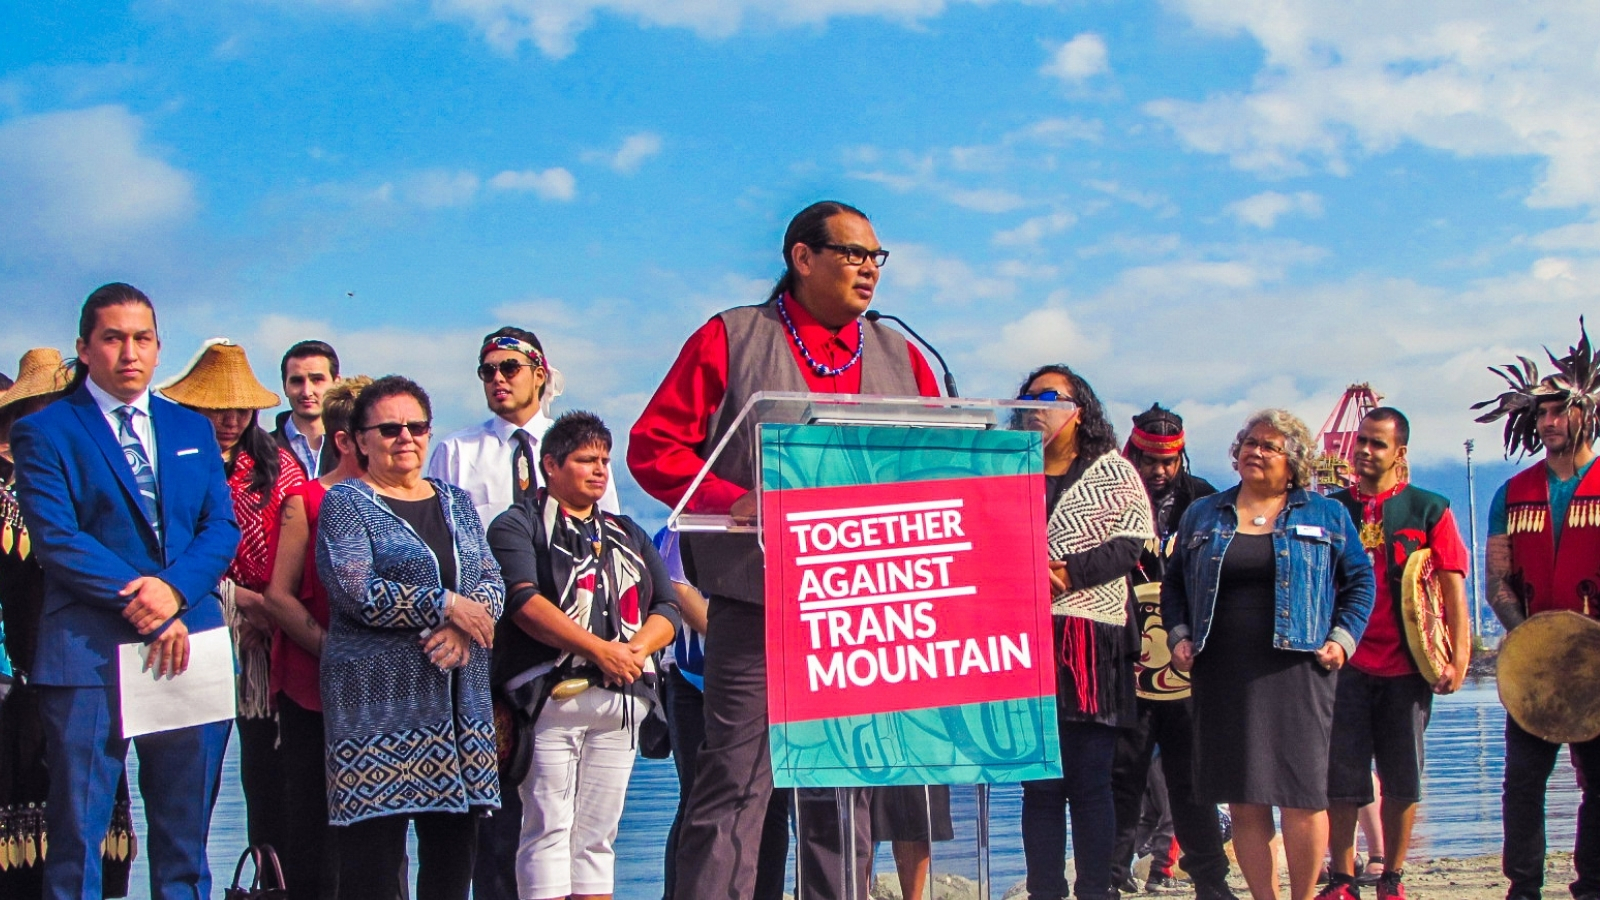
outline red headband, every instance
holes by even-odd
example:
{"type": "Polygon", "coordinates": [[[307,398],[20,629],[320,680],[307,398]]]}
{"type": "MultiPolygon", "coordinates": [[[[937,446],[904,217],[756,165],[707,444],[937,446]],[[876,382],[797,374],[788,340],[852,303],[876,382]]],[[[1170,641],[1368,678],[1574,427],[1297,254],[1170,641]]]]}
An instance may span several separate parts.
{"type": "Polygon", "coordinates": [[[1134,447],[1146,453],[1167,454],[1173,454],[1181,452],[1185,445],[1185,437],[1183,433],[1169,436],[1152,434],[1134,426],[1128,442],[1134,447]]]}

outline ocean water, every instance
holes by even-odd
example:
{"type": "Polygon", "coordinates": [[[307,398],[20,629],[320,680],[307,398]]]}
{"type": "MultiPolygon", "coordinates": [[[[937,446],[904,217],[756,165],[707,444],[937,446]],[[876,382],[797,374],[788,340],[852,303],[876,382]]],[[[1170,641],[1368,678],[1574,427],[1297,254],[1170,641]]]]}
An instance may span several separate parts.
{"type": "MultiPolygon", "coordinates": [[[[1413,857],[1461,857],[1498,853],[1500,846],[1500,787],[1502,774],[1504,714],[1492,679],[1471,681],[1456,695],[1436,700],[1427,739],[1427,764],[1424,794],[1414,840],[1413,857]]],[[[617,898],[645,900],[661,896],[663,846],[677,801],[676,777],[671,761],[640,760],[634,771],[617,842],[617,898]]],[[[230,879],[239,854],[246,846],[243,798],[239,788],[236,751],[231,745],[224,769],[224,785],[212,822],[210,853],[217,897],[230,879]]],[[[1020,787],[996,786],[990,796],[990,865],[995,897],[1025,876],[1020,839],[1020,787]]],[[[953,790],[953,814],[957,840],[934,846],[934,870],[973,877],[977,876],[975,795],[971,787],[953,790]]],[[[1574,837],[1578,795],[1574,771],[1564,754],[1550,782],[1547,831],[1552,849],[1571,849],[1574,837]]],[[[147,870],[142,857],[134,863],[131,898],[149,898],[147,870]]],[[[135,822],[142,822],[142,811],[135,796],[135,822]]],[[[887,847],[880,857],[887,865],[887,847]]]]}

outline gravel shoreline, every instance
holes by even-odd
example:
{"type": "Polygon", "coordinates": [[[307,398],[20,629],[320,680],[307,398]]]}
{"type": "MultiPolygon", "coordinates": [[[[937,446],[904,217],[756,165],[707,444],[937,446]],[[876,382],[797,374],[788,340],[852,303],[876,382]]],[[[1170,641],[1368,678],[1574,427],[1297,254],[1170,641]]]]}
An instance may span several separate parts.
{"type": "MultiPolygon", "coordinates": [[[[1409,900],[1502,900],[1509,886],[1500,870],[1500,856],[1494,854],[1465,858],[1423,858],[1411,860],[1406,866],[1404,882],[1409,900]]],[[[1551,852],[1547,858],[1545,896],[1552,898],[1566,897],[1568,883],[1575,879],[1571,852],[1551,852]]],[[[935,900],[977,900],[975,883],[961,877],[935,875],[935,900]]],[[[871,893],[872,900],[901,900],[897,882],[892,876],[880,875],[871,893]]],[[[1028,900],[1025,886],[1019,883],[1003,889],[997,887],[991,895],[1004,900],[1028,900]]],[[[1124,896],[1179,899],[1193,896],[1192,890],[1124,896]]],[[[1229,880],[1241,900],[1250,897],[1236,868],[1229,880]]],[[[1287,895],[1287,877],[1281,874],[1281,895],[1287,895]]],[[[1364,897],[1375,897],[1375,888],[1363,888],[1364,897]]]]}

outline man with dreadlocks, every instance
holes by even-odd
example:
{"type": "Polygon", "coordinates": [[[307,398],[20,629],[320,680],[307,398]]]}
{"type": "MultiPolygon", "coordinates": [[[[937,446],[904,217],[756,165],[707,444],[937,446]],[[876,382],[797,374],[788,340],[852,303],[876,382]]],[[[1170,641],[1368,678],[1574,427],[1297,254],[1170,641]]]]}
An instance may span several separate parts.
{"type": "MultiPolygon", "coordinates": [[[[1138,716],[1131,727],[1120,730],[1114,761],[1113,787],[1116,809],[1116,831],[1113,861],[1113,883],[1126,893],[1135,888],[1129,868],[1134,853],[1141,807],[1155,751],[1159,748],[1174,832],[1184,855],[1180,865],[1195,881],[1198,900],[1232,900],[1226,881],[1229,868],[1216,807],[1196,803],[1192,788],[1192,708],[1187,675],[1172,669],[1158,599],[1153,596],[1137,603],[1142,646],[1136,669],[1138,716]]],[[[1136,582],[1161,583],[1170,540],[1183,513],[1196,498],[1216,493],[1214,485],[1190,473],[1182,417],[1154,403],[1150,409],[1136,416],[1123,455],[1134,465],[1150,497],[1157,538],[1147,543],[1134,577],[1136,582]]],[[[1153,865],[1146,887],[1154,891],[1176,889],[1176,883],[1153,865]]]]}
{"type": "MultiPolygon", "coordinates": [[[[1546,351],[1557,372],[1540,380],[1535,363],[1519,356],[1519,364],[1490,369],[1507,381],[1510,390],[1473,408],[1492,407],[1478,422],[1507,418],[1504,434],[1507,455],[1545,451],[1545,460],[1513,476],[1498,490],[1490,507],[1487,597],[1508,632],[1540,611],[1569,610],[1600,619],[1600,467],[1595,466],[1594,442],[1600,419],[1600,354],[1594,353],[1580,318],[1580,342],[1561,359],[1546,351]]],[[[1538,900],[1542,888],[1545,858],[1544,800],[1547,783],[1561,746],[1529,734],[1507,717],[1503,811],[1503,872],[1510,881],[1509,900],[1538,900]]],[[[1570,745],[1583,793],[1574,858],[1578,878],[1570,887],[1575,900],[1600,900],[1600,831],[1592,812],[1600,808],[1600,738],[1570,745]]]]}

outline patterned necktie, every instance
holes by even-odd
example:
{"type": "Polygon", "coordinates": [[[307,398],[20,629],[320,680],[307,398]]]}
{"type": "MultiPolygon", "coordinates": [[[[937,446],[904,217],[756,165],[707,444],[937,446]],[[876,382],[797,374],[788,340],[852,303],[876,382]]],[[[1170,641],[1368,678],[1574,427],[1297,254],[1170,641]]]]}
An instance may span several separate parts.
{"type": "Polygon", "coordinates": [[[140,503],[146,517],[159,537],[161,532],[159,510],[159,496],[156,478],[146,449],[133,426],[133,417],[137,411],[132,406],[124,405],[115,410],[120,421],[119,440],[125,459],[132,470],[139,494],[140,503]]]}
{"type": "Polygon", "coordinates": [[[513,432],[512,474],[513,502],[519,502],[526,496],[533,484],[532,473],[532,455],[528,434],[520,428],[513,432]]]}

